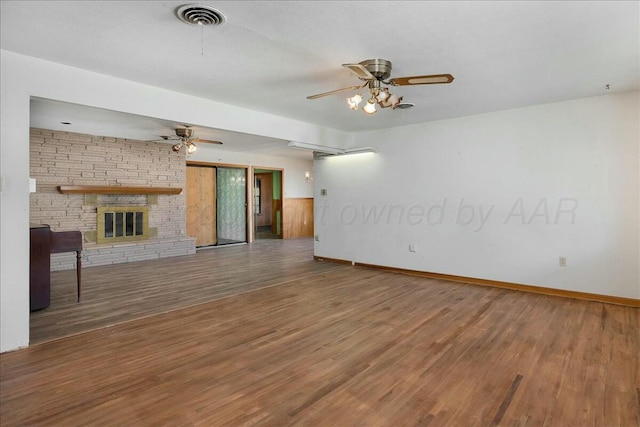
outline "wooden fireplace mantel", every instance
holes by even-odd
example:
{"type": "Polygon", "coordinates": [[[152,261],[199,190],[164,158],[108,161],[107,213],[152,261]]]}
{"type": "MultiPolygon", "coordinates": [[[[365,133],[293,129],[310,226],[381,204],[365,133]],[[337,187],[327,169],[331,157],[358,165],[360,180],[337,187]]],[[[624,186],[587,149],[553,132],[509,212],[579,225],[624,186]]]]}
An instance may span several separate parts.
{"type": "Polygon", "coordinates": [[[174,195],[180,194],[182,192],[182,188],[161,187],[139,187],[117,186],[94,186],[74,185],[72,186],[58,186],[59,192],[65,194],[127,194],[131,195],[134,194],[138,195],[145,194],[174,195]]]}

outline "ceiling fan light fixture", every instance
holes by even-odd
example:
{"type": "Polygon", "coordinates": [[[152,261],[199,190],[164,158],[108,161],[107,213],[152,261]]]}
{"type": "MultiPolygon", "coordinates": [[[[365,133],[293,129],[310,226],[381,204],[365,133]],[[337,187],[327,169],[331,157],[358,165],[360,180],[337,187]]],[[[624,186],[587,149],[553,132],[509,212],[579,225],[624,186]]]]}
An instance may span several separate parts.
{"type": "Polygon", "coordinates": [[[361,95],[359,94],[354,95],[354,96],[347,98],[347,103],[352,110],[357,110],[359,106],[363,99],[361,95]]]}
{"type": "MultiPolygon", "coordinates": [[[[396,78],[390,78],[393,63],[384,59],[370,59],[357,63],[341,64],[364,82],[361,86],[353,86],[308,96],[307,99],[315,99],[344,92],[363,89],[367,85],[371,97],[361,109],[365,114],[372,115],[377,112],[376,103],[380,108],[405,109],[412,108],[414,104],[402,102],[403,97],[392,94],[387,87],[381,85],[404,86],[438,84],[448,84],[453,82],[454,78],[451,74],[443,74],[421,75],[396,78]]],[[[350,109],[357,110],[360,103],[363,99],[360,94],[346,99],[350,109]]]]}
{"type": "Polygon", "coordinates": [[[377,102],[380,103],[382,103],[391,96],[391,95],[388,88],[384,88],[380,90],[379,90],[375,97],[377,102]]]}
{"type": "Polygon", "coordinates": [[[371,97],[373,98],[370,98],[362,109],[362,111],[369,115],[374,115],[377,111],[377,110],[375,106],[375,98],[371,97]]]}
{"type": "Polygon", "coordinates": [[[186,148],[187,154],[192,154],[196,152],[197,150],[197,146],[192,142],[187,142],[186,144],[186,148]]]}
{"type": "Polygon", "coordinates": [[[395,110],[401,102],[402,102],[403,98],[402,96],[392,95],[391,95],[388,100],[390,106],[395,110]]]}

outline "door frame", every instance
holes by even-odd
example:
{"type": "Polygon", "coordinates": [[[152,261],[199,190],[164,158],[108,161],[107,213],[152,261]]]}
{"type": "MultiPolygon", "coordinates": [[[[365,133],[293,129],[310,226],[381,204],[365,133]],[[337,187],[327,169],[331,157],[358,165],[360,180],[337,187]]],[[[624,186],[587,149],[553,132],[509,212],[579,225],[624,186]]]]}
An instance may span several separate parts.
{"type": "Polygon", "coordinates": [[[251,203],[251,228],[250,226],[251,234],[251,241],[252,243],[255,239],[254,208],[253,203],[254,198],[253,197],[256,170],[265,171],[271,171],[280,172],[280,199],[281,203],[280,216],[280,221],[279,225],[281,232],[280,239],[284,238],[284,231],[283,227],[284,221],[284,169],[280,168],[264,166],[251,166],[251,187],[250,189],[251,195],[250,199],[251,203]]]}
{"type": "Polygon", "coordinates": [[[246,184],[245,193],[245,215],[246,219],[245,224],[245,234],[247,238],[247,243],[252,242],[252,234],[250,233],[252,229],[252,206],[250,202],[251,201],[253,184],[253,173],[250,173],[251,166],[246,165],[223,163],[219,163],[196,161],[191,161],[187,160],[186,165],[187,166],[221,167],[241,169],[244,169],[245,180],[246,184]],[[251,174],[251,182],[249,179],[251,174]]]}

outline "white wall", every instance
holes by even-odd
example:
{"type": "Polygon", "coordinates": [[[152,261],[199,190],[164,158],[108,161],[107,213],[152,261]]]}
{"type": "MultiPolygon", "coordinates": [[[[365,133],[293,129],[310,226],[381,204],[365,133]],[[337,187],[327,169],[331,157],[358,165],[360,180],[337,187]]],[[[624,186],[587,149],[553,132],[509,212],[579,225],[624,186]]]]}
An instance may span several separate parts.
{"type": "Polygon", "coordinates": [[[27,345],[29,333],[29,185],[28,181],[29,161],[29,100],[26,81],[22,79],[20,70],[6,66],[4,53],[0,58],[0,218],[0,352],[9,350],[27,345]]]}
{"type": "Polygon", "coordinates": [[[315,233],[321,240],[315,243],[315,255],[379,265],[623,297],[640,298],[639,243],[639,153],[640,149],[638,92],[610,95],[359,134],[354,138],[357,146],[373,145],[381,151],[376,154],[338,157],[315,161],[316,206],[315,233]],[[567,257],[567,267],[559,267],[559,257],[567,257]],[[326,198],[318,195],[321,188],[329,190],[326,198]],[[409,250],[409,245],[415,245],[416,253],[409,250]],[[370,216],[377,209],[378,219],[370,216]]]}
{"type": "MultiPolygon", "coordinates": [[[[355,146],[374,145],[382,150],[371,159],[342,157],[314,162],[315,189],[329,188],[328,197],[317,197],[316,206],[326,211],[324,217],[316,219],[317,255],[399,267],[605,294],[640,298],[639,227],[640,194],[638,172],[638,94],[613,95],[356,135],[355,146]],[[501,221],[520,197],[528,218],[541,199],[547,201],[552,223],[559,198],[579,201],[574,224],[567,223],[568,214],[562,214],[558,224],[544,224],[541,215],[529,224],[520,224],[517,217],[505,225],[501,221]],[[383,207],[386,203],[413,209],[409,218],[405,215],[397,225],[398,207],[392,213],[397,216],[374,226],[355,221],[347,227],[337,214],[349,206],[383,207]],[[442,200],[448,200],[442,225],[415,224],[421,209],[432,208],[432,221],[442,200]],[[456,208],[461,198],[477,215],[469,225],[456,224],[456,208]],[[557,268],[557,256],[567,256],[568,267],[557,268]],[[488,220],[483,226],[477,218],[480,206],[488,220]],[[410,253],[407,245],[415,244],[418,252],[410,253]]],[[[0,196],[0,353],[28,345],[29,325],[28,255],[29,191],[29,100],[32,96],[274,138],[345,147],[355,143],[350,134],[272,115],[239,108],[28,57],[0,49],[0,175],[3,181],[0,196]]],[[[289,198],[305,193],[299,188],[289,198]]]]}
{"type": "Polygon", "coordinates": [[[203,99],[57,64],[0,50],[0,90],[2,94],[0,108],[0,173],[2,180],[0,201],[0,352],[27,346],[29,335],[29,218],[29,101],[31,96],[73,103],[208,127],[247,133],[274,138],[337,146],[348,146],[352,141],[352,136],[346,133],[293,120],[214,102],[203,99]]]}

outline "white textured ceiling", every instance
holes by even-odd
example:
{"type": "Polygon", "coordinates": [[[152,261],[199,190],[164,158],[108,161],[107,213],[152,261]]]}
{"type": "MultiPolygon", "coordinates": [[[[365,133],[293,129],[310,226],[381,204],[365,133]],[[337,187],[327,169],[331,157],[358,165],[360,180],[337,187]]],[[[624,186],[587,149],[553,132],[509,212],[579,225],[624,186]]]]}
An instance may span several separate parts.
{"type": "MultiPolygon", "coordinates": [[[[189,1],[2,1],[0,12],[2,49],[193,95],[347,131],[371,130],[605,94],[607,83],[612,93],[638,89],[640,77],[640,3],[636,1],[442,1],[199,1],[226,14],[227,22],[220,27],[187,25],[176,17],[175,10],[189,1]],[[372,117],[347,109],[343,94],[308,101],[305,96],[359,84],[358,78],[340,65],[373,58],[389,59],[393,64],[392,78],[425,74],[451,73],[456,80],[450,85],[429,85],[391,88],[416,107],[408,110],[382,110],[372,117]]],[[[56,106],[51,102],[40,109],[45,116],[56,106]]]]}

